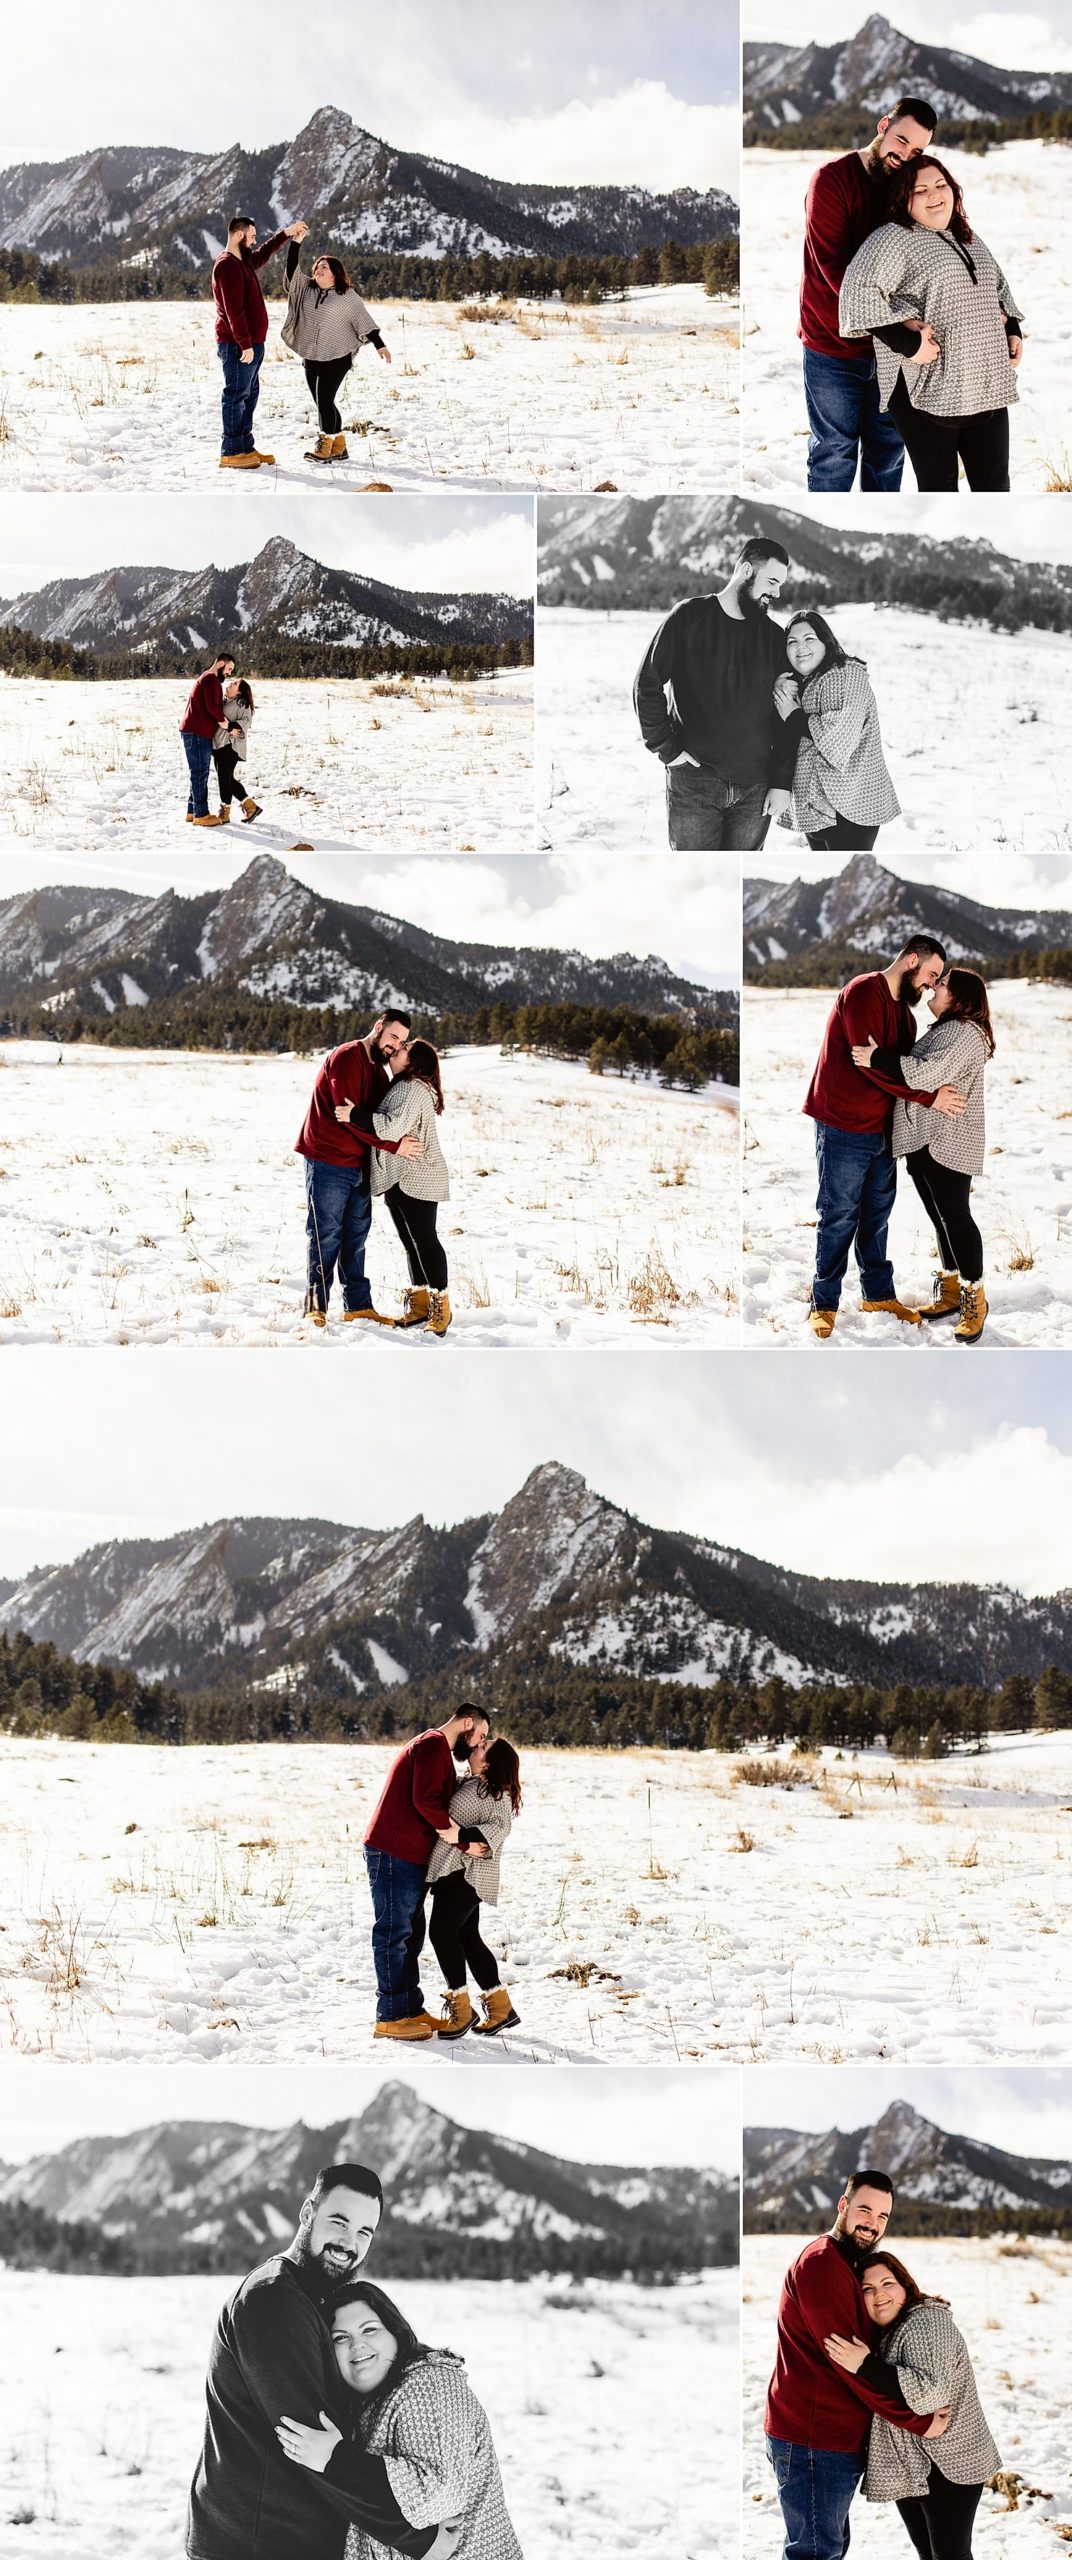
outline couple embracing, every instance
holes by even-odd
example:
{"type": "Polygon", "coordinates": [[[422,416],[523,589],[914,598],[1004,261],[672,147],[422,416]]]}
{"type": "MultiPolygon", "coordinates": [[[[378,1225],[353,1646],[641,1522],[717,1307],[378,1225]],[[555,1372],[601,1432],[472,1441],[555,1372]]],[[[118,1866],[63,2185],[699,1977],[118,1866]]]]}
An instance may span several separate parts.
{"type": "Polygon", "coordinates": [[[439,1056],[432,1043],[411,1035],[411,1015],[393,1009],[379,1016],[366,1036],[340,1044],[322,1062],[295,1149],[305,1160],[307,1263],[305,1314],[315,1328],[326,1328],[331,1287],[337,1274],[343,1294],[343,1321],[403,1329],[420,1325],[441,1338],[451,1323],[447,1258],[437,1227],[438,1206],[449,1197],[449,1176],[436,1125],[445,1108],[439,1056]],[[394,1318],[375,1309],[364,1264],[374,1197],[382,1199],[406,1258],[409,1276],[402,1313],[394,1318]]]}
{"type": "Polygon", "coordinates": [[[502,1852],[522,1804],[518,1754],[503,1736],[492,1740],[487,1716],[468,1703],[438,1727],[422,1732],[396,1755],[365,1835],[365,1856],[374,1913],[372,1940],[377,1993],[376,2039],[410,2043],[432,2038],[455,2041],[470,2031],[491,2038],[520,2023],[480,1928],[483,1911],[498,1904],[502,1852]],[[445,1984],[444,2013],[437,2017],[425,2009],[419,1974],[429,1896],[431,1908],[426,1928],[445,1984]],[[477,2022],[467,1986],[470,1976],[480,1992],[485,2018],[477,2022]]]}

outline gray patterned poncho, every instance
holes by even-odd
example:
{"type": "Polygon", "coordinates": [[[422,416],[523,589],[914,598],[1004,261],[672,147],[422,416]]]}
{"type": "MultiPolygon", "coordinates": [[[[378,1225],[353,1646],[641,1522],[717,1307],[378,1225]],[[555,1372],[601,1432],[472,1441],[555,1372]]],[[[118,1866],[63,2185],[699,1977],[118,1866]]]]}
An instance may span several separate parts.
{"type": "Polygon", "coordinates": [[[1001,2459],[982,2411],[968,2349],[946,2303],[926,2298],[911,2311],[894,2333],[883,2336],[879,2351],[896,2369],[907,2405],[916,2415],[950,2405],[950,2423],[944,2435],[926,2442],[876,2415],[870,2425],[864,2495],[878,2502],[926,2496],[932,2464],[950,2482],[965,2485],[985,2482],[1001,2466],[1001,2459]]]}
{"type": "Polygon", "coordinates": [[[800,703],[808,726],[799,746],[792,788],[792,806],[778,822],[807,834],[826,832],[838,814],[861,825],[882,825],[898,815],[900,806],[884,761],[875,696],[865,664],[856,658],[823,668],[800,684],[800,703]]]}
{"type": "MultiPolygon", "coordinates": [[[[363,2442],[365,2451],[385,2458],[390,2486],[403,2513],[414,2527],[429,2527],[453,2517],[462,2519],[459,2560],[524,2560],[507,2508],[487,2414],[471,2390],[460,2358],[435,2351],[407,2369],[379,2406],[363,2442]]],[[[344,2560],[396,2560],[390,2549],[360,2527],[349,2526],[344,2560]]]]}
{"type": "Polygon", "coordinates": [[[843,337],[855,338],[894,324],[928,320],[943,352],[927,367],[912,363],[876,338],[873,343],[883,410],[903,371],[913,408],[942,417],[966,417],[1012,405],[1018,400],[1016,373],[1010,359],[1004,319],[1021,317],[1002,269],[977,234],[963,248],[947,233],[888,222],[870,235],[852,258],[839,291],[839,325],[843,337]]]}
{"type": "Polygon", "coordinates": [[[987,1054],[983,1033],[975,1023],[947,1014],[938,1019],[917,1043],[911,1053],[900,1058],[899,1076],[905,1084],[932,1093],[943,1083],[954,1084],[965,1095],[966,1109],[962,1116],[948,1118],[927,1105],[896,1099],[891,1136],[892,1153],[899,1159],[927,1145],[935,1162],[953,1171],[975,1176],[982,1172],[985,1154],[984,1080],[987,1054]]]}

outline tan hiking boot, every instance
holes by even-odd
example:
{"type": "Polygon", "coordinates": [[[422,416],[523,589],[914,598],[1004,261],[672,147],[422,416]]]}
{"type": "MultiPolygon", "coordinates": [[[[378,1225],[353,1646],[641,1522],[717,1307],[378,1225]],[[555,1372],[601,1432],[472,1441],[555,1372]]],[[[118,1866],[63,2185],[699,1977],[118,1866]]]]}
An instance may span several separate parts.
{"type": "Polygon", "coordinates": [[[437,2024],[436,2031],[442,2040],[454,2040],[464,2035],[474,2024],[474,2014],[468,1993],[463,1989],[458,1991],[448,1991],[445,1995],[445,2008],[443,2017],[437,2024]]]}
{"type": "Polygon", "coordinates": [[[818,1340],[827,1340],[833,1332],[836,1322],[836,1310],[817,1307],[813,1305],[809,1310],[808,1323],[811,1330],[818,1340]]]}
{"type": "Polygon", "coordinates": [[[338,434],[332,438],[332,460],[348,459],[348,450],[344,434],[338,434]]]}
{"type": "Polygon", "coordinates": [[[307,1320],[315,1327],[322,1329],[327,1326],[327,1315],[326,1310],[314,1307],[306,1307],[304,1313],[307,1320]]]}
{"type": "Polygon", "coordinates": [[[932,1282],[932,1302],[917,1311],[921,1321],[928,1321],[946,1317],[958,1312],[961,1305],[961,1286],[958,1273],[940,1270],[932,1282]]]}
{"type": "Polygon", "coordinates": [[[217,814],[208,814],[193,817],[191,822],[196,826],[207,827],[218,827],[222,821],[217,814]]]}
{"type": "Polygon", "coordinates": [[[520,2019],[512,2006],[509,1993],[503,1986],[498,1986],[489,1993],[480,1995],[485,2015],[483,2021],[474,2022],[474,2032],[478,2035],[495,2036],[508,2028],[520,2025],[520,2019]]]}
{"type": "Polygon", "coordinates": [[[219,815],[219,824],[229,824],[231,819],[231,804],[221,804],[219,815]]]}
{"type": "Polygon", "coordinates": [[[452,1316],[449,1297],[446,1291],[441,1292],[434,1291],[430,1293],[431,1303],[429,1330],[433,1335],[444,1336],[452,1321],[452,1316]]]}
{"type": "Polygon", "coordinates": [[[431,1311],[431,1296],[427,1287],[407,1288],[404,1294],[403,1313],[395,1320],[398,1328],[403,1329],[427,1322],[431,1311]]]}
{"type": "Polygon", "coordinates": [[[354,1310],[344,1310],[343,1321],[347,1324],[364,1321],[394,1329],[395,1318],[383,1314],[371,1307],[354,1310]]]}
{"type": "Polygon", "coordinates": [[[432,2025],[424,2015],[389,2021],[377,2021],[374,2030],[374,2038],[405,2042],[429,2040],[435,2031],[432,2025]]]}
{"type": "Polygon", "coordinates": [[[314,447],[305,451],[304,458],[317,463],[328,463],[334,458],[334,438],[325,434],[320,434],[314,447]]]}
{"type": "Polygon", "coordinates": [[[219,467],[243,470],[249,470],[259,468],[263,457],[254,452],[231,455],[221,455],[219,459],[219,467]]]}
{"type": "Polygon", "coordinates": [[[247,797],[242,801],[243,817],[244,822],[249,823],[256,819],[261,813],[261,808],[252,797],[247,797]]]}
{"type": "Polygon", "coordinates": [[[961,1287],[961,1317],[955,1331],[955,1340],[964,1343],[976,1343],[981,1336],[986,1322],[988,1310],[984,1284],[981,1280],[975,1284],[964,1283],[961,1287]]]}
{"type": "Polygon", "coordinates": [[[920,1311],[908,1307],[894,1297],[879,1301],[861,1301],[862,1312],[872,1313],[877,1312],[888,1313],[906,1324],[917,1325],[920,1321],[920,1311]]]}
{"type": "Polygon", "coordinates": [[[252,457],[258,464],[270,466],[274,466],[276,462],[275,454],[263,453],[254,447],[252,451],[252,457]]]}

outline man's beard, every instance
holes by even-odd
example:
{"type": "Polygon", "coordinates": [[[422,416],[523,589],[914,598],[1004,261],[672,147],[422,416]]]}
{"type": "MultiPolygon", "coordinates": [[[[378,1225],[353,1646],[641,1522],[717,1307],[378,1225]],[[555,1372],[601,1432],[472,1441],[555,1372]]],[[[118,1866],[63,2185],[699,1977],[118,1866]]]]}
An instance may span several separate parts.
{"type": "Polygon", "coordinates": [[[845,2216],[838,2213],[835,2222],[835,2235],[847,2241],[850,2248],[861,2259],[866,2258],[878,2244],[879,2234],[872,2237],[862,2237],[857,2230],[850,2231],[845,2216]]]}
{"type": "Polygon", "coordinates": [[[458,1766],[464,1766],[469,1762],[474,1744],[471,1736],[460,1736],[452,1747],[452,1754],[458,1766]]]}
{"type": "Polygon", "coordinates": [[[369,1044],[369,1053],[372,1061],[386,1068],[390,1065],[390,1054],[385,1049],[380,1041],[374,1037],[370,1037],[369,1044]]]}
{"type": "Polygon", "coordinates": [[[758,600],[751,582],[739,589],[739,600],[743,615],[747,618],[769,618],[769,600],[758,600]]]}
{"type": "Polygon", "coordinates": [[[352,2253],[346,2267],[330,2269],[325,2265],[323,2255],[313,2252],[310,2234],[303,2229],[299,2233],[293,2255],[309,2289],[321,2304],[328,2304],[349,2285],[360,2269],[360,2260],[352,2253]]]}

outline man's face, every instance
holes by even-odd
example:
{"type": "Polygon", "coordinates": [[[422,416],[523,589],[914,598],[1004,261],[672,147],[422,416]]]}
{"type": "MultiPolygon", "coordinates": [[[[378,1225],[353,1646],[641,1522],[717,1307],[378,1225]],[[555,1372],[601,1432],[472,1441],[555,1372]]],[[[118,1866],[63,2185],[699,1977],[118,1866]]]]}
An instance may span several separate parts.
{"type": "Polygon", "coordinates": [[[232,243],[232,247],[238,254],[242,254],[243,250],[251,249],[256,245],[257,233],[255,224],[250,223],[236,235],[232,243]]]}
{"type": "Polygon", "coordinates": [[[453,1746],[453,1755],[460,1766],[468,1763],[473,1746],[477,1743],[486,1742],[489,1732],[489,1724],[487,1718],[476,1718],[471,1721],[468,1727],[461,1732],[453,1746]]]}
{"type": "Polygon", "coordinates": [[[785,564],[772,558],[762,558],[751,564],[740,590],[740,600],[744,610],[765,611],[780,595],[789,573],[785,564]]]}
{"type": "Polygon", "coordinates": [[[926,150],[931,142],[931,131],[910,117],[899,117],[895,123],[886,117],[880,120],[874,141],[870,147],[868,157],[873,164],[892,174],[926,150]]]}
{"type": "Polygon", "coordinates": [[[217,661],[215,670],[222,680],[229,678],[234,675],[234,661],[230,659],[222,659],[217,661]]]}
{"type": "Polygon", "coordinates": [[[891,2199],[886,2190],[863,2185],[850,2198],[844,2195],[839,2198],[835,2228],[839,2235],[849,2237],[860,2251],[867,2251],[877,2245],[884,2235],[891,2210],[891,2199]]]}
{"type": "Polygon", "coordinates": [[[912,999],[923,995],[936,986],[943,976],[945,964],[940,956],[932,955],[926,959],[910,958],[903,983],[912,999]]]}
{"type": "Polygon", "coordinates": [[[408,1061],[410,1036],[404,1025],[390,1020],[380,1024],[371,1035],[370,1046],[372,1057],[396,1074],[400,1073],[408,1061]]]}
{"type": "Polygon", "coordinates": [[[314,2272],[320,2279],[320,2289],[325,2298],[350,2281],[368,2254],[380,2220],[380,2208],[375,2198],[343,2186],[330,2188],[315,2207],[303,2205],[297,2251],[298,2263],[314,2272]]]}

